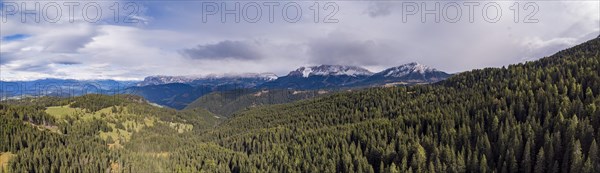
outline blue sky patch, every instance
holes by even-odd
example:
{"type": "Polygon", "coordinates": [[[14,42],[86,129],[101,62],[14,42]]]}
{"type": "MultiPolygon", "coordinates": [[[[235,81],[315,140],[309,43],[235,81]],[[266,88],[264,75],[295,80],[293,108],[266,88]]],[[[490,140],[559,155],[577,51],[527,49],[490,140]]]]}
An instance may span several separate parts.
{"type": "Polygon", "coordinates": [[[1,38],[5,41],[13,41],[20,40],[30,37],[30,35],[22,34],[13,34],[15,35],[11,35],[3,37],[1,38]]]}

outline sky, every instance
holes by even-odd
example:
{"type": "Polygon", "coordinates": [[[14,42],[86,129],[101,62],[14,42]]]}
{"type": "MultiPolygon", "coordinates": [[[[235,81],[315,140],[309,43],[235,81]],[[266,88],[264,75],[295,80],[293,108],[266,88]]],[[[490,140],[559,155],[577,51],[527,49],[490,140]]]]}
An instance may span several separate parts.
{"type": "Polygon", "coordinates": [[[349,65],[364,67],[374,72],[412,62],[417,62],[446,72],[453,73],[488,67],[499,67],[538,59],[589,40],[600,35],[600,2],[596,0],[560,1],[334,1],[193,1],[109,1],[49,1],[0,1],[0,80],[30,80],[46,78],[139,80],[152,75],[170,75],[181,76],[219,74],[271,72],[281,76],[299,67],[324,64],[349,65]]]}

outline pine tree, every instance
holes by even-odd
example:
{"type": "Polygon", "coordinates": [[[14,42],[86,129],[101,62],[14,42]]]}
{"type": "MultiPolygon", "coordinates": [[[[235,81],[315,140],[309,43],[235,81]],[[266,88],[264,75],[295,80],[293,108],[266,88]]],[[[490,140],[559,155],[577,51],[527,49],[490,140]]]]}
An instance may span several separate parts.
{"type": "Polygon", "coordinates": [[[546,165],[545,164],[545,160],[544,149],[545,148],[541,147],[536,157],[536,162],[534,170],[535,173],[544,173],[546,165]]]}
{"type": "Polygon", "coordinates": [[[600,153],[598,150],[598,145],[595,139],[592,142],[588,151],[588,159],[592,165],[592,172],[600,172],[600,153]]]}
{"type": "Polygon", "coordinates": [[[589,158],[587,159],[586,160],[583,165],[583,168],[581,169],[583,173],[594,173],[593,170],[593,166],[590,159],[589,158]]]}
{"type": "Polygon", "coordinates": [[[519,167],[518,163],[516,159],[515,153],[511,150],[509,150],[509,152],[507,153],[509,153],[507,158],[509,162],[509,171],[512,172],[517,172],[519,171],[519,167]]]}
{"type": "Polygon", "coordinates": [[[428,171],[431,173],[436,173],[436,170],[434,165],[433,162],[429,162],[428,167],[428,171]]]}
{"type": "Polygon", "coordinates": [[[559,169],[559,165],[558,161],[554,161],[554,163],[553,163],[550,171],[548,172],[553,173],[557,173],[561,171],[560,167],[559,169]]]}
{"type": "Polygon", "coordinates": [[[488,168],[486,155],[482,155],[479,163],[479,172],[483,173],[487,173],[488,172],[488,168]]]}
{"type": "Polygon", "coordinates": [[[411,167],[413,167],[413,169],[420,170],[425,170],[426,168],[426,164],[427,158],[425,150],[419,143],[416,143],[414,147],[414,151],[413,156],[411,162],[412,162],[411,167]]]}
{"type": "Polygon", "coordinates": [[[571,167],[570,172],[577,173],[577,172],[581,172],[581,168],[583,167],[583,157],[582,152],[581,145],[579,140],[576,140],[573,146],[570,159],[571,162],[570,167],[571,167]]]}
{"type": "Polygon", "coordinates": [[[400,172],[395,164],[396,163],[392,163],[389,168],[389,172],[392,173],[399,173],[400,172]]]}
{"type": "Polygon", "coordinates": [[[525,147],[522,158],[521,165],[521,172],[531,172],[532,165],[531,152],[531,146],[532,140],[528,140],[525,145],[525,147]]]}

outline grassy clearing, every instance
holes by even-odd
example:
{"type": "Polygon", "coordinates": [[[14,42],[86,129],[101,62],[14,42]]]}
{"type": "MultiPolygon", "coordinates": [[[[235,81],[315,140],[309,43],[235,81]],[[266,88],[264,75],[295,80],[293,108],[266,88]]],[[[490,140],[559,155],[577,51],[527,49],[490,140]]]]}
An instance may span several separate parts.
{"type": "Polygon", "coordinates": [[[10,152],[6,152],[4,153],[0,153],[0,170],[4,170],[11,158],[15,156],[15,155],[10,152]]]}
{"type": "Polygon", "coordinates": [[[54,117],[58,119],[64,119],[67,115],[71,116],[79,114],[83,114],[85,112],[81,109],[77,108],[72,108],[67,105],[65,106],[59,106],[47,107],[45,111],[45,112],[54,117]]]}
{"type": "Polygon", "coordinates": [[[47,107],[45,111],[45,112],[54,117],[58,119],[64,119],[68,116],[70,116],[74,118],[79,118],[85,120],[90,120],[94,118],[99,119],[105,119],[112,115],[115,115],[112,111],[110,107],[109,108],[105,108],[95,112],[90,113],[80,108],[74,108],[70,107],[67,105],[63,106],[59,106],[47,107]]]}

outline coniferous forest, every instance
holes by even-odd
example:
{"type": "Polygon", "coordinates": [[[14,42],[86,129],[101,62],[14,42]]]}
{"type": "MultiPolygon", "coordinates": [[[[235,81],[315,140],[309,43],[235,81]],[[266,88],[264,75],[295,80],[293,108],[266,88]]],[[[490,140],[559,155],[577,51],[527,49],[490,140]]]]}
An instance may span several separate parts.
{"type": "Polygon", "coordinates": [[[288,103],[252,107],[230,114],[230,118],[199,108],[187,109],[180,111],[150,105],[141,97],[126,95],[88,95],[71,98],[43,97],[4,101],[0,105],[0,172],[246,172],[480,172],[593,173],[600,172],[600,94],[600,37],[539,60],[498,68],[489,68],[460,73],[435,84],[364,89],[350,92],[333,93],[325,96],[288,103]]]}

